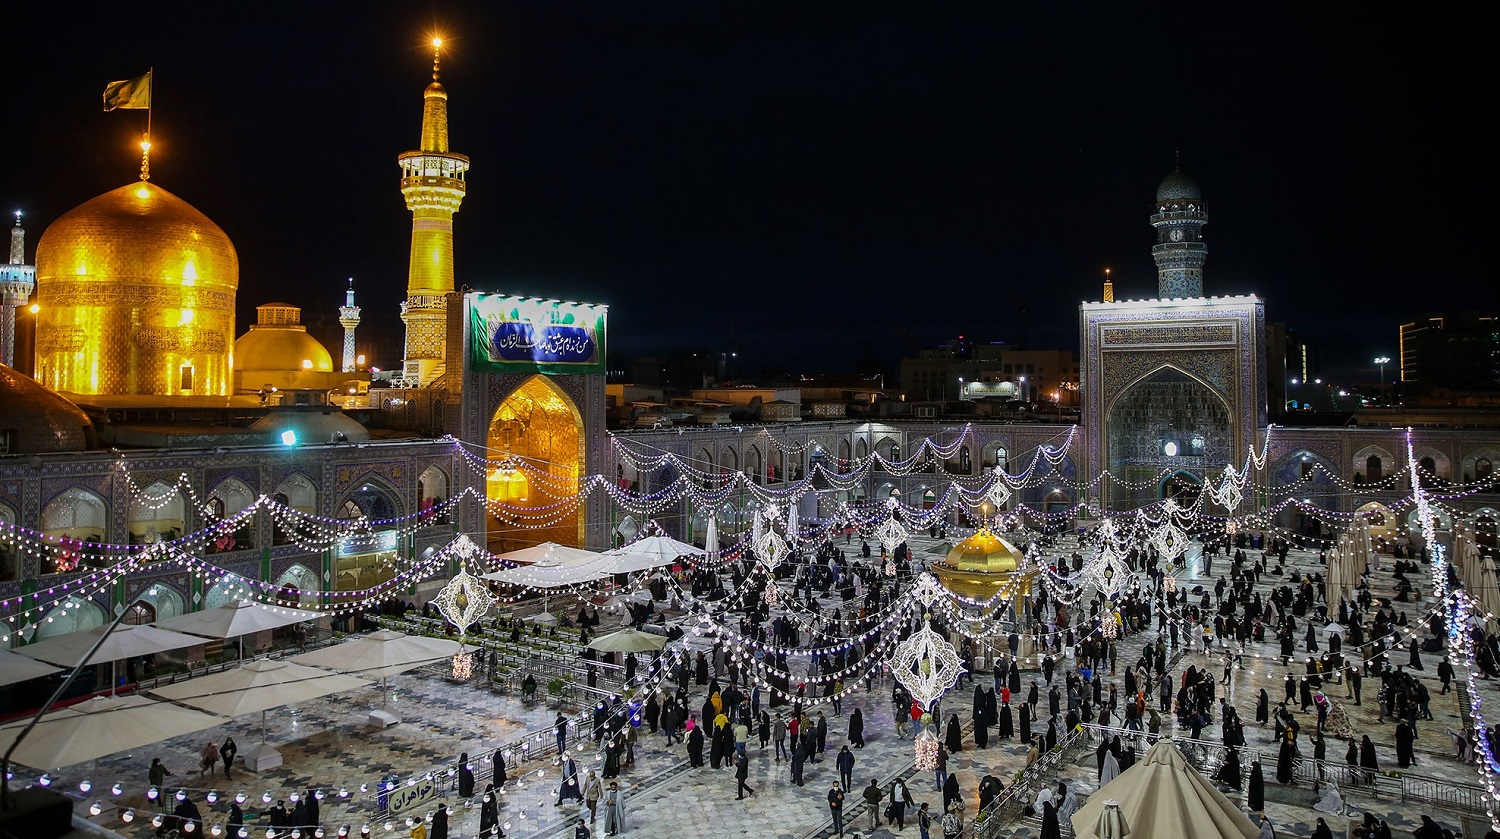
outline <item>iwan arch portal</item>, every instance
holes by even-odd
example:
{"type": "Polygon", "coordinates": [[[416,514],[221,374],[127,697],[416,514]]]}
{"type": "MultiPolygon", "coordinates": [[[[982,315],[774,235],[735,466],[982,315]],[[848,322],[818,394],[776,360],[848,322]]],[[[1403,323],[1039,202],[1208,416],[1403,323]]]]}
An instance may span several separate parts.
{"type": "Polygon", "coordinates": [[[469,532],[483,532],[488,550],[498,553],[548,541],[571,546],[602,548],[610,544],[604,502],[598,491],[577,504],[581,480],[603,471],[607,444],[604,395],[607,306],[486,293],[468,293],[463,298],[463,400],[462,437],[472,455],[471,468],[484,471],[471,482],[485,489],[487,510],[460,524],[469,532]]]}

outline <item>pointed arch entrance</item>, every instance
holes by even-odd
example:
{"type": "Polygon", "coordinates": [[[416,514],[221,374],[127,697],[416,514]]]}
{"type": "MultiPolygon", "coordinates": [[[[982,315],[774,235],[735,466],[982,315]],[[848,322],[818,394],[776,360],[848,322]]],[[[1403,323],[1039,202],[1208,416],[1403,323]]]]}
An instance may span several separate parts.
{"type": "Polygon", "coordinates": [[[489,549],[500,552],[549,541],[577,547],[584,544],[582,505],[574,502],[584,465],[584,430],[580,414],[573,401],[544,376],[536,375],[526,380],[499,405],[491,419],[487,435],[488,457],[493,460],[513,459],[514,465],[491,467],[487,480],[489,549]]]}

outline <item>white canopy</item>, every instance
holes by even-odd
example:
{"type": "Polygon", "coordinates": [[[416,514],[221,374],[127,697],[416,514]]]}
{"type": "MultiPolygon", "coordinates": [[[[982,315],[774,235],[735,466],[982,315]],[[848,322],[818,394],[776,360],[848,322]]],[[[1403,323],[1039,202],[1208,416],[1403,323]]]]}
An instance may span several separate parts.
{"type": "Polygon", "coordinates": [[[605,561],[600,553],[547,542],[538,545],[502,554],[498,558],[526,564],[481,575],[481,579],[537,588],[550,588],[582,584],[609,575],[600,568],[605,561]]]}
{"type": "Polygon", "coordinates": [[[1097,832],[1106,802],[1117,801],[1121,812],[1134,837],[1190,836],[1194,839],[1257,839],[1260,830],[1212,784],[1187,763],[1169,738],[1163,738],[1154,745],[1142,760],[1096,791],[1071,817],[1075,839],[1106,839],[1097,832]]]}
{"type": "Polygon", "coordinates": [[[62,668],[48,664],[43,663],[28,657],[18,655],[8,650],[0,650],[0,686],[12,684],[60,672],[62,668]]]}
{"type": "MultiPolygon", "coordinates": [[[[204,644],[204,638],[156,628],[148,625],[121,624],[113,630],[100,648],[86,663],[109,662],[204,644]]],[[[103,626],[44,640],[18,648],[16,652],[31,658],[69,667],[77,665],[102,634],[110,630],[108,626],[103,626]]]]}
{"type": "Polygon", "coordinates": [[[611,560],[604,566],[608,574],[631,573],[671,565],[686,556],[704,556],[707,552],[689,544],[664,536],[649,536],[599,555],[611,560]]]}
{"type": "Polygon", "coordinates": [[[466,649],[458,641],[409,635],[392,630],[379,630],[338,644],[289,658],[290,662],[376,678],[393,676],[422,665],[453,657],[466,649]]]}
{"type": "MultiPolygon", "coordinates": [[[[93,760],[116,753],[149,745],[177,736],[213,727],[227,721],[222,718],[133,695],[95,697],[72,706],[48,712],[18,748],[13,757],[15,761],[37,769],[53,769],[93,760]]],[[[0,728],[0,752],[6,751],[29,722],[28,718],[0,728]]]]}
{"type": "Polygon", "coordinates": [[[599,553],[587,550],[561,545],[550,541],[496,555],[498,559],[519,563],[565,562],[572,560],[586,560],[598,558],[599,553]]]}
{"type": "Polygon", "coordinates": [[[152,694],[224,716],[234,716],[261,711],[366,686],[372,683],[364,679],[279,660],[257,660],[236,668],[154,689],[152,694]]]}
{"type": "Polygon", "coordinates": [[[626,628],[610,634],[598,637],[587,646],[603,652],[643,652],[661,650],[667,642],[667,637],[630,628],[626,628]]]}
{"type": "Polygon", "coordinates": [[[185,614],[154,624],[159,628],[212,638],[227,639],[316,619],[322,616],[316,612],[261,604],[250,600],[240,599],[215,608],[185,614]]]}

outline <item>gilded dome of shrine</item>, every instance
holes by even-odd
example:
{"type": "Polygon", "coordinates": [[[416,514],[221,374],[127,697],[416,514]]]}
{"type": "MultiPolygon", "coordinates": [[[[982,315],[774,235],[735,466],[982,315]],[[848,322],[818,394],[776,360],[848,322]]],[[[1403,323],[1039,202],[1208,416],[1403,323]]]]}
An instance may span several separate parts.
{"type": "Polygon", "coordinates": [[[1032,574],[1025,570],[1025,557],[1021,551],[984,526],[954,546],[943,560],[933,564],[929,568],[944,586],[954,593],[985,601],[998,593],[1013,595],[1029,593],[1032,574]]]}
{"type": "Polygon", "coordinates": [[[235,291],[238,283],[238,257],[229,237],[208,217],[178,196],[149,182],[141,181],[104,193],[68,211],[49,226],[38,243],[36,255],[39,279],[66,276],[76,281],[137,283],[177,287],[187,285],[235,291]]]}
{"type": "Polygon", "coordinates": [[[149,182],[136,182],[95,197],[58,218],[42,235],[36,251],[38,320],[37,345],[38,380],[53,389],[67,393],[155,396],[225,396],[229,393],[238,269],[237,253],[225,232],[186,201],[149,182]]]}

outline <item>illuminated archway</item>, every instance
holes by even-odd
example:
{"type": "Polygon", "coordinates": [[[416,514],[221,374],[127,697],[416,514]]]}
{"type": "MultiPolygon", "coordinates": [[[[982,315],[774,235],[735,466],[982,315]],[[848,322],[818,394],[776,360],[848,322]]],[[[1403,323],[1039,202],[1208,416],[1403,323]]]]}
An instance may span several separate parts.
{"type": "Polygon", "coordinates": [[[487,436],[488,456],[491,460],[516,459],[515,466],[491,467],[487,482],[487,497],[490,503],[489,536],[491,551],[500,552],[549,541],[571,546],[584,545],[583,519],[580,506],[574,503],[584,462],[584,435],[581,417],[574,403],[544,376],[532,376],[506,398],[493,414],[487,436]]]}

